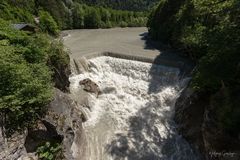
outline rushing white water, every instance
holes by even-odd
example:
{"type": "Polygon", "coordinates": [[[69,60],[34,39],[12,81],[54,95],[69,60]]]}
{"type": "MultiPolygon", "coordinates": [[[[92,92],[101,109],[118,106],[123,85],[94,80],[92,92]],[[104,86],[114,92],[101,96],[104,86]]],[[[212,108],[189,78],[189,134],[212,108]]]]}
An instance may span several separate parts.
{"type": "Polygon", "coordinates": [[[186,80],[179,80],[179,69],[146,63],[109,57],[96,57],[90,60],[90,71],[79,75],[75,75],[70,78],[71,84],[71,92],[77,96],[78,92],[81,88],[78,81],[89,78],[99,85],[102,92],[97,98],[93,95],[88,98],[88,108],[87,110],[89,118],[84,124],[84,129],[86,133],[87,143],[86,156],[82,159],[89,160],[189,160],[197,159],[187,142],[177,134],[172,117],[174,113],[174,107],[175,101],[185,84],[186,80]]]}

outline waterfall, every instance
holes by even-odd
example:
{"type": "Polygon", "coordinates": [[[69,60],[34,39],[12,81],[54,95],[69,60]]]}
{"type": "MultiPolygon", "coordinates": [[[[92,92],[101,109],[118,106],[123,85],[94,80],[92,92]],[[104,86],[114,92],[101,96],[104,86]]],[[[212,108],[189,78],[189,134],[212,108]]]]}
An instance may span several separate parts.
{"type": "Polygon", "coordinates": [[[80,74],[84,72],[88,71],[88,62],[86,58],[84,57],[83,57],[79,59],[71,59],[71,64],[70,62],[71,66],[71,70],[74,75],[76,74],[80,74]]]}
{"type": "Polygon", "coordinates": [[[85,111],[88,117],[86,122],[83,125],[87,140],[85,156],[81,158],[84,160],[193,160],[198,159],[187,142],[177,133],[175,124],[173,120],[175,102],[182,90],[186,85],[188,80],[179,78],[180,72],[178,68],[174,68],[141,62],[103,56],[89,60],[88,72],[72,76],[70,79],[71,84],[70,89],[76,100],[85,101],[85,111]],[[79,95],[81,88],[78,82],[88,77],[99,86],[102,93],[98,97],[89,94],[83,98],[83,94],[79,95]]]}

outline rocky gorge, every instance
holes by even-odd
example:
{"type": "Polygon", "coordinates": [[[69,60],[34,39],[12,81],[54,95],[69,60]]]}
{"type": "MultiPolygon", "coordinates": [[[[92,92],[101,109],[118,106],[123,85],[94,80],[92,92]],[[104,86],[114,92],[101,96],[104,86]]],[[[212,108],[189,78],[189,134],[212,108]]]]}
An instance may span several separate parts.
{"type": "Polygon", "coordinates": [[[104,159],[95,155],[99,155],[108,159],[122,159],[126,158],[131,160],[164,159],[187,159],[191,160],[195,159],[220,160],[239,160],[239,138],[238,140],[222,132],[215,123],[214,116],[211,112],[212,106],[210,105],[208,93],[199,93],[192,90],[188,83],[193,66],[178,60],[168,59],[165,56],[157,58],[113,53],[114,52],[104,52],[97,54],[89,54],[88,59],[71,55],[71,66],[59,66],[55,76],[56,87],[54,99],[48,106],[48,111],[45,117],[39,119],[35,127],[7,138],[4,134],[0,134],[0,159],[7,160],[25,160],[38,159],[36,152],[36,148],[40,143],[52,140],[60,143],[62,147],[61,152],[57,155],[57,159],[76,160],[84,159],[88,160],[104,159]],[[101,139],[114,132],[117,127],[118,130],[116,139],[109,139],[110,142],[107,149],[107,157],[105,151],[99,150],[98,147],[106,143],[101,139]],[[97,123],[101,117],[96,114],[105,109],[104,111],[118,111],[102,116],[105,123],[97,123]],[[100,133],[99,140],[94,136],[100,133]],[[121,100],[127,100],[128,103],[124,104],[121,100]],[[136,111],[131,113],[131,106],[136,111]],[[137,106],[145,106],[141,109],[135,107],[137,106]],[[100,60],[105,57],[111,60],[100,60]],[[111,78],[111,82],[107,81],[107,78],[111,78]],[[106,117],[110,117],[113,119],[104,119],[106,117]],[[130,99],[123,94],[128,94],[130,99]],[[123,121],[129,118],[129,122],[123,121]],[[143,64],[139,62],[149,62],[143,64]],[[111,76],[110,71],[115,76],[111,76]],[[118,104],[114,108],[114,103],[118,104]],[[115,115],[119,119],[114,119],[115,115]],[[232,146],[237,146],[228,150],[232,146]],[[150,97],[148,91],[152,94],[150,97]],[[154,64],[159,65],[157,68],[154,64]],[[72,75],[69,74],[71,69],[72,75]],[[127,59],[131,61],[123,61],[127,59]],[[124,80],[119,82],[116,80],[124,80]],[[110,59],[113,57],[117,59],[110,59]]]}

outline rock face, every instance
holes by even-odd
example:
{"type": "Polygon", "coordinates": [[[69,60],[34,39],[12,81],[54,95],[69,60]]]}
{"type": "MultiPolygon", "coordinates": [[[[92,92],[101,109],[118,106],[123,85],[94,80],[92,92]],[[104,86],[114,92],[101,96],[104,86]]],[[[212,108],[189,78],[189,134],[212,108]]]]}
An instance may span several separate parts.
{"type": "Polygon", "coordinates": [[[63,149],[61,154],[58,159],[63,159],[70,160],[79,159],[83,152],[85,143],[84,134],[82,127],[82,114],[80,110],[80,106],[74,101],[65,93],[55,88],[55,94],[54,99],[48,106],[49,110],[45,117],[39,120],[34,128],[27,130],[22,133],[15,133],[11,138],[5,138],[3,135],[2,128],[0,128],[0,160],[26,160],[30,159],[33,160],[38,159],[35,152],[39,144],[41,144],[44,142],[53,140],[61,143],[63,149]]]}
{"type": "Polygon", "coordinates": [[[27,154],[25,149],[24,144],[27,134],[27,133],[26,129],[23,133],[16,133],[10,137],[6,138],[3,134],[3,131],[1,127],[0,130],[0,159],[3,160],[16,160],[22,156],[22,157],[27,154]]]}
{"type": "Polygon", "coordinates": [[[186,88],[176,102],[175,120],[178,125],[178,130],[192,145],[196,152],[200,151],[202,155],[202,159],[211,160],[240,160],[240,146],[239,139],[233,138],[223,131],[217,124],[215,118],[214,110],[209,103],[209,99],[210,95],[207,93],[201,93],[193,92],[190,88],[186,88]]]}
{"type": "Polygon", "coordinates": [[[176,102],[175,107],[175,121],[178,125],[179,132],[192,144],[195,151],[199,151],[205,155],[205,151],[202,132],[202,128],[205,106],[207,105],[206,101],[208,100],[204,100],[200,97],[204,97],[204,95],[199,94],[201,93],[196,93],[191,90],[191,89],[188,88],[183,91],[181,95],[176,102]]]}
{"type": "Polygon", "coordinates": [[[79,82],[80,85],[83,85],[84,88],[83,89],[87,92],[94,93],[98,96],[100,94],[100,90],[98,85],[94,82],[88,78],[86,79],[85,79],[79,82]]]}
{"type": "Polygon", "coordinates": [[[69,84],[70,86],[69,78],[68,80],[70,73],[71,75],[71,70],[70,65],[67,65],[59,64],[57,65],[52,67],[54,72],[53,76],[53,80],[55,84],[55,87],[64,92],[69,92],[69,84]]]}
{"type": "Polygon", "coordinates": [[[82,138],[84,135],[82,127],[82,114],[80,108],[81,107],[66,94],[56,89],[55,96],[54,100],[50,103],[48,113],[44,119],[48,124],[55,127],[57,135],[61,135],[63,138],[62,145],[63,143],[63,151],[64,159],[69,160],[75,159],[76,152],[80,152],[78,150],[74,149],[72,149],[73,144],[80,150],[82,149],[81,145],[84,145],[82,138]],[[79,140],[81,140],[81,144],[80,145],[79,140]]]}

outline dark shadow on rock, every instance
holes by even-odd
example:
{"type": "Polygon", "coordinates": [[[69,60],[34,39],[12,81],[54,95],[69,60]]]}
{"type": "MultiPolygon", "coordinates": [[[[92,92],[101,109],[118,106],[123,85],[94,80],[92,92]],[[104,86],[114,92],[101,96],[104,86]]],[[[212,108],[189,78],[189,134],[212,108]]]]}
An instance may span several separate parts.
{"type": "Polygon", "coordinates": [[[54,142],[61,143],[63,139],[63,136],[59,135],[56,130],[55,126],[54,126],[48,122],[43,120],[43,121],[39,123],[40,124],[42,126],[28,131],[28,136],[26,137],[25,146],[26,149],[28,153],[32,153],[36,151],[36,150],[39,146],[44,144],[47,142],[54,142]]]}

